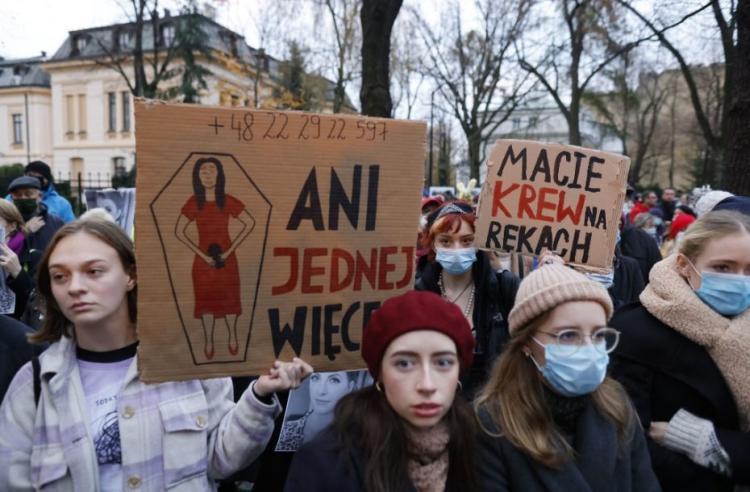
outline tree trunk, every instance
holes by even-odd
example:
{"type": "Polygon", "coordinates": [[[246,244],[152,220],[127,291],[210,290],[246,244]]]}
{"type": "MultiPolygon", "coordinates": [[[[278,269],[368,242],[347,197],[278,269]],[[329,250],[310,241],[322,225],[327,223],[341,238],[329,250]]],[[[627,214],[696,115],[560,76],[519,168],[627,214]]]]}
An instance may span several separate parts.
{"type": "Polygon", "coordinates": [[[404,0],[363,0],[360,16],[362,28],[362,84],[360,94],[361,111],[363,115],[386,117],[390,117],[392,113],[392,103],[389,82],[390,44],[392,28],[404,0]]]}
{"type": "Polygon", "coordinates": [[[737,31],[737,42],[735,54],[734,79],[732,84],[728,84],[733,90],[729,96],[730,104],[725,108],[727,123],[726,127],[727,131],[723,136],[726,146],[724,154],[724,171],[722,175],[722,188],[735,194],[750,195],[750,0],[739,0],[736,11],[737,31]]]}
{"type": "Polygon", "coordinates": [[[481,163],[481,149],[482,143],[481,132],[477,129],[468,136],[468,148],[470,172],[470,179],[473,178],[479,182],[479,174],[481,163]]]}
{"type": "MultiPolygon", "coordinates": [[[[569,144],[578,146],[582,145],[582,142],[580,130],[580,93],[577,95],[573,94],[569,108],[568,124],[569,130],[569,144]]],[[[574,92],[579,92],[579,89],[574,89],[574,92]]]]}

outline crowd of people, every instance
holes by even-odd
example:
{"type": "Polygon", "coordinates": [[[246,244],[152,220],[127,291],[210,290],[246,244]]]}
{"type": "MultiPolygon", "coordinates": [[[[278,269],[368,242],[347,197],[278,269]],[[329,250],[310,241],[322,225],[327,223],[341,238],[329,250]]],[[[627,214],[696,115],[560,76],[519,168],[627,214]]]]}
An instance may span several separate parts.
{"type": "MultiPolygon", "coordinates": [[[[132,240],[107,215],[66,216],[47,164],[35,162],[9,186],[10,200],[0,200],[0,261],[7,286],[16,294],[16,307],[0,320],[0,490],[231,490],[241,482],[255,483],[253,490],[320,491],[738,491],[750,486],[750,198],[719,192],[679,196],[672,190],[627,195],[609,273],[577,271],[551,250],[529,262],[500,253],[475,248],[475,204],[432,197],[422,199],[414,290],[387,300],[371,316],[361,336],[361,357],[374,383],[361,388],[344,372],[322,378],[304,360],[279,361],[248,384],[226,378],[147,384],[138,379],[137,270],[132,240]],[[330,407],[315,435],[303,424],[295,437],[301,448],[279,461],[271,440],[278,433],[285,397],[312,373],[311,394],[321,384],[336,384],[344,396],[330,407]]],[[[316,420],[312,409],[299,418],[316,420]]]]}

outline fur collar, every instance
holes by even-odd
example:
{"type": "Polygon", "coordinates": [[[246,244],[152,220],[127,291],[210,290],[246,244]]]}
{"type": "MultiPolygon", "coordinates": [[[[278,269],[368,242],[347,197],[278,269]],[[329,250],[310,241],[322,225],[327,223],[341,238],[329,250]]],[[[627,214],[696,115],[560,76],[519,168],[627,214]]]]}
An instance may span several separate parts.
{"type": "Polygon", "coordinates": [[[668,326],[692,341],[704,347],[721,372],[734,396],[743,430],[750,430],[750,309],[732,319],[721,316],[700,300],[678,270],[675,254],[655,264],[649,275],[650,282],[639,298],[648,312],[668,326]]]}

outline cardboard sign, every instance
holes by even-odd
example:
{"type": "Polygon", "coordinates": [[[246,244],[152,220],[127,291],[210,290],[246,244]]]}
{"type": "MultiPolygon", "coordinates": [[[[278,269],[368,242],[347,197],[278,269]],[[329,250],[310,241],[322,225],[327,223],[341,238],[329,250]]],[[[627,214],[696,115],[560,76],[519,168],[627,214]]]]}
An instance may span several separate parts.
{"type": "Polygon", "coordinates": [[[611,270],[618,225],[624,199],[630,159],[620,155],[574,146],[518,140],[498,140],[491,151],[486,179],[480,197],[476,234],[476,243],[479,248],[537,255],[548,249],[557,253],[570,263],[592,271],[611,270]]]}
{"type": "Polygon", "coordinates": [[[138,305],[139,363],[142,380],[151,382],[232,375],[265,374],[275,360],[301,356],[320,371],[364,368],[359,353],[362,327],[383,300],[413,288],[416,236],[425,149],[426,124],[362,117],[198,106],[139,101],[136,105],[138,175],[137,180],[136,244],[139,287],[138,305]]]}

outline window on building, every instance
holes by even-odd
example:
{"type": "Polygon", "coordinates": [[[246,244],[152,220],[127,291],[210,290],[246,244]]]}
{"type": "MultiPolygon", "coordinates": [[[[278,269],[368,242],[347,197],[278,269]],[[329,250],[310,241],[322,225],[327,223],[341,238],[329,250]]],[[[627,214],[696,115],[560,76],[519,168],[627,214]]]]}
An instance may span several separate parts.
{"type": "Polygon", "coordinates": [[[240,105],[240,99],[239,95],[235,94],[232,94],[231,97],[231,105],[232,107],[236,107],[240,105]]]}
{"type": "Polygon", "coordinates": [[[108,132],[116,132],[117,118],[116,94],[115,92],[108,92],[108,132]]]}
{"type": "Polygon", "coordinates": [[[23,122],[21,114],[12,114],[13,132],[13,144],[23,144],[23,122]]]}
{"type": "Polygon", "coordinates": [[[78,131],[80,136],[85,136],[87,127],[87,117],[86,98],[85,94],[80,94],[77,96],[78,102],[78,131]]]}
{"type": "Polygon", "coordinates": [[[126,91],[121,93],[122,101],[122,132],[130,132],[130,93],[126,91]]]}
{"type": "Polygon", "coordinates": [[[515,117],[511,119],[512,125],[512,129],[515,130],[519,129],[521,126],[521,118],[519,117],[515,117]]]}
{"type": "Polygon", "coordinates": [[[121,50],[125,50],[130,46],[133,35],[132,31],[124,30],[118,33],[118,45],[121,50]]]}
{"type": "Polygon", "coordinates": [[[529,128],[536,128],[538,124],[538,117],[536,116],[531,116],[529,119],[529,128]]]}
{"type": "Polygon", "coordinates": [[[65,130],[67,136],[72,137],[75,131],[75,101],[73,95],[65,95],[65,117],[66,125],[65,130]]]}
{"type": "Polygon", "coordinates": [[[88,36],[86,35],[79,35],[74,38],[74,47],[76,52],[80,53],[84,50],[88,43],[88,36]]]}
{"type": "Polygon", "coordinates": [[[117,177],[121,177],[127,175],[126,162],[124,157],[113,157],[112,160],[112,172],[113,176],[117,177]]]}
{"type": "Polygon", "coordinates": [[[171,46],[174,40],[175,32],[174,24],[170,23],[168,24],[164,24],[160,27],[161,41],[163,46],[171,46]]]}

